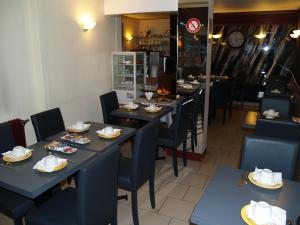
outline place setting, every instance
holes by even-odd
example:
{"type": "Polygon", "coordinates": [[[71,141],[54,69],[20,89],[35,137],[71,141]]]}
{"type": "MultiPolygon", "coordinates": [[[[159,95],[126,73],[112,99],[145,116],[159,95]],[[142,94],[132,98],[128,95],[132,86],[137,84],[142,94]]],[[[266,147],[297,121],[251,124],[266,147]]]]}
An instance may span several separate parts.
{"type": "Polygon", "coordinates": [[[2,153],[3,158],[2,156],[3,161],[10,164],[6,164],[9,165],[13,165],[10,163],[14,163],[23,161],[31,157],[32,155],[32,150],[27,148],[25,148],[22,146],[16,146],[10,151],[9,151],[2,153]]]}
{"type": "Polygon", "coordinates": [[[132,101],[131,100],[128,104],[120,105],[119,108],[125,110],[129,111],[138,109],[139,108],[139,104],[137,104],[132,101]]]}
{"type": "Polygon", "coordinates": [[[255,168],[255,171],[249,173],[248,178],[251,183],[262,188],[267,189],[278,189],[283,187],[282,174],[281,172],[274,172],[269,169],[263,169],[255,168]]]}
{"type": "Polygon", "coordinates": [[[268,119],[272,119],[279,118],[279,112],[277,112],[273,109],[269,109],[263,112],[263,116],[268,119]]]}
{"type": "Polygon", "coordinates": [[[96,131],[97,135],[102,138],[109,139],[115,138],[120,136],[121,134],[121,129],[113,128],[112,126],[108,126],[100,130],[96,131]]]}
{"type": "Polygon", "coordinates": [[[145,111],[151,113],[156,113],[161,111],[162,109],[162,107],[157,105],[154,103],[150,103],[150,105],[144,108],[145,111]]]}
{"type": "Polygon", "coordinates": [[[72,125],[66,129],[69,130],[67,131],[74,133],[81,133],[89,130],[89,129],[91,125],[92,124],[88,124],[81,122],[83,121],[78,121],[73,125],[72,125]]]}
{"type": "Polygon", "coordinates": [[[256,202],[252,200],[251,199],[250,204],[245,205],[241,210],[241,216],[245,223],[249,225],[282,225],[291,224],[291,221],[286,219],[286,210],[282,209],[279,207],[271,205],[266,202],[262,201],[256,202]]]}
{"type": "Polygon", "coordinates": [[[68,160],[63,158],[61,158],[55,155],[50,154],[40,160],[34,165],[33,169],[36,170],[41,171],[39,172],[49,173],[53,172],[58,171],[64,168],[68,165],[68,160]]]}

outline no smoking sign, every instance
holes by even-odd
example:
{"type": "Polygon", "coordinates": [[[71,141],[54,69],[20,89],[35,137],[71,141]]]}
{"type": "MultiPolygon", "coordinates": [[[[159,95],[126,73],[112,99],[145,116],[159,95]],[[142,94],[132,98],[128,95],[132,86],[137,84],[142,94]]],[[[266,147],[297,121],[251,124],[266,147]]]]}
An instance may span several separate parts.
{"type": "Polygon", "coordinates": [[[201,22],[196,18],[192,18],[188,20],[186,24],[186,28],[189,33],[196,33],[200,30],[201,26],[201,22]]]}

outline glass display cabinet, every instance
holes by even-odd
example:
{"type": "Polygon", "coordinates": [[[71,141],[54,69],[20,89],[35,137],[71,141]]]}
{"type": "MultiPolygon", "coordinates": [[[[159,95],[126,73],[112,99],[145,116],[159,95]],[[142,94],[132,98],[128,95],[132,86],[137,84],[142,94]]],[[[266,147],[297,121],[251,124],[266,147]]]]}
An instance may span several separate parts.
{"type": "Polygon", "coordinates": [[[146,56],[145,52],[112,52],[112,72],[113,74],[112,78],[113,90],[117,92],[118,99],[121,104],[126,104],[130,101],[142,95],[143,94],[144,86],[146,79],[146,56]]]}

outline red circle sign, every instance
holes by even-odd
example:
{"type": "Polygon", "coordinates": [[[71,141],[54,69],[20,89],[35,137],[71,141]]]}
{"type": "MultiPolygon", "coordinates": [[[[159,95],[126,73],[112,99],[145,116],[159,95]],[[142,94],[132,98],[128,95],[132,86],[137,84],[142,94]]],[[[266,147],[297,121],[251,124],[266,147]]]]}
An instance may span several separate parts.
{"type": "Polygon", "coordinates": [[[186,28],[188,32],[192,33],[196,33],[200,30],[201,26],[201,22],[196,18],[192,18],[188,20],[186,24],[186,28]]]}

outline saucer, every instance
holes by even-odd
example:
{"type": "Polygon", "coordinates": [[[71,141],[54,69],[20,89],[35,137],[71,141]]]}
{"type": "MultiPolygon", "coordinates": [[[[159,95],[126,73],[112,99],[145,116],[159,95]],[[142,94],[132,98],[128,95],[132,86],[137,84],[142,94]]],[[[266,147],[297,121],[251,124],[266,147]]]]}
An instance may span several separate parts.
{"type": "Polygon", "coordinates": [[[254,174],[254,172],[250,172],[252,173],[249,173],[248,178],[251,182],[252,183],[257,186],[267,189],[278,189],[282,187],[283,186],[283,182],[282,184],[271,185],[263,184],[254,180],[253,176],[254,174]]]}
{"type": "Polygon", "coordinates": [[[91,125],[89,124],[84,124],[84,127],[82,128],[76,128],[76,125],[73,125],[67,129],[69,130],[67,131],[77,133],[83,132],[89,130],[89,129],[91,125]]]}
{"type": "Polygon", "coordinates": [[[139,105],[138,104],[134,104],[132,107],[127,104],[126,104],[122,106],[124,107],[122,108],[129,110],[135,110],[139,108],[139,105]]]}
{"type": "Polygon", "coordinates": [[[146,112],[153,113],[160,112],[162,108],[161,107],[157,107],[153,109],[149,109],[148,107],[146,108],[145,109],[146,112]]]}
{"type": "MultiPolygon", "coordinates": [[[[64,162],[63,162],[55,167],[52,172],[53,172],[58,171],[66,167],[68,163],[67,164],[67,160],[64,162]]],[[[52,173],[50,172],[49,172],[41,168],[37,167],[36,169],[41,172],[50,173],[52,173]]]]}
{"type": "Polygon", "coordinates": [[[249,219],[247,214],[247,210],[250,205],[248,205],[244,206],[241,210],[241,216],[245,223],[249,225],[257,225],[253,220],[249,219]]]}
{"type": "Polygon", "coordinates": [[[4,155],[3,158],[4,161],[14,163],[12,162],[17,162],[25,160],[31,157],[32,156],[32,152],[31,151],[29,152],[23,156],[19,157],[9,157],[9,155],[4,155]]]}
{"type": "Polygon", "coordinates": [[[115,138],[121,135],[121,131],[116,131],[116,133],[115,131],[113,135],[108,135],[101,133],[97,133],[99,137],[106,138],[106,139],[110,139],[115,138]]]}

